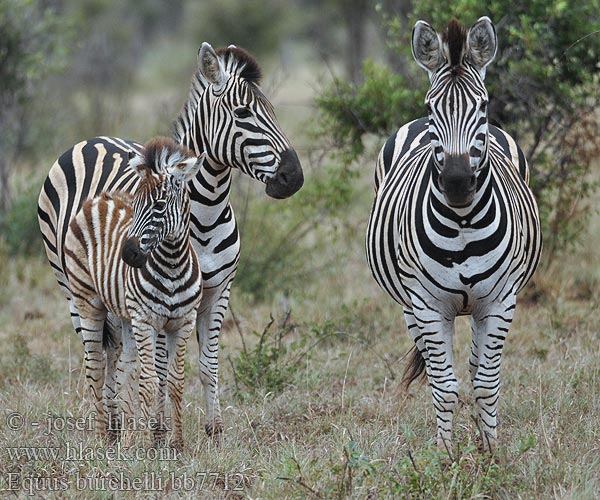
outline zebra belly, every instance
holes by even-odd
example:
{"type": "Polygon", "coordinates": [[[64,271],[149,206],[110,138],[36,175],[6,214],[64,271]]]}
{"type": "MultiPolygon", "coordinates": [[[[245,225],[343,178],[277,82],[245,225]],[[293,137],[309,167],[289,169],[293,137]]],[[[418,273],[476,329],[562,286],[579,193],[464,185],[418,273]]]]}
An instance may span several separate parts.
{"type": "Polygon", "coordinates": [[[494,261],[492,255],[485,258],[471,258],[460,264],[453,263],[450,267],[429,263],[421,263],[422,267],[418,269],[402,266],[401,281],[406,294],[406,301],[411,307],[416,305],[437,311],[449,317],[460,315],[471,314],[475,308],[485,308],[486,304],[501,300],[508,290],[514,287],[514,282],[511,277],[509,261],[490,267],[489,263],[494,261]]]}

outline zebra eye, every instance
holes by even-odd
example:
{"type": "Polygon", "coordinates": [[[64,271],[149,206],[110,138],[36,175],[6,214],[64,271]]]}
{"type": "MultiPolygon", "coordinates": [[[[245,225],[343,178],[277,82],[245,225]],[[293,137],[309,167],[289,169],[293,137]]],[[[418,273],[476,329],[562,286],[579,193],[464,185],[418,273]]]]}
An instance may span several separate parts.
{"type": "Polygon", "coordinates": [[[428,115],[431,115],[432,113],[432,108],[430,104],[428,103],[426,103],[426,110],[428,115]]]}
{"type": "Polygon", "coordinates": [[[156,201],[154,204],[154,209],[158,211],[162,211],[165,209],[166,205],[166,201],[164,200],[156,200],[156,201]]]}
{"type": "Polygon", "coordinates": [[[234,113],[236,117],[241,119],[248,118],[252,115],[252,114],[251,110],[247,107],[241,107],[234,110],[234,113]]]}
{"type": "Polygon", "coordinates": [[[483,101],[480,106],[480,111],[485,113],[487,109],[487,105],[488,103],[487,101],[483,101]]]}

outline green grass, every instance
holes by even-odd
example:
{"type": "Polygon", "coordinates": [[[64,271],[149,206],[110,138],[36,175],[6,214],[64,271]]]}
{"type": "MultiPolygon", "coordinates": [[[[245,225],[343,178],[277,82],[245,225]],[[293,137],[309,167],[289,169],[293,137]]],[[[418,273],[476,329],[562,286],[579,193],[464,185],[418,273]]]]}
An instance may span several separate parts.
{"type": "MultiPolygon", "coordinates": [[[[108,447],[87,430],[47,430],[46,421],[84,418],[89,410],[81,367],[82,347],[71,330],[66,305],[43,259],[5,258],[0,305],[0,473],[0,487],[6,489],[8,477],[21,480],[19,495],[49,498],[144,498],[136,489],[151,486],[159,491],[146,492],[148,498],[357,498],[524,498],[594,499],[600,495],[600,368],[597,351],[600,321],[597,314],[597,253],[591,241],[579,250],[591,267],[583,273],[577,256],[548,275],[539,275],[547,292],[537,304],[521,303],[504,350],[499,418],[500,449],[494,460],[477,453],[467,366],[469,331],[466,319],[457,320],[455,343],[457,372],[461,383],[454,461],[435,450],[433,409],[427,387],[414,385],[408,395],[401,390],[399,380],[404,366],[403,355],[412,347],[398,307],[376,288],[363,262],[360,235],[344,244],[344,264],[351,273],[329,272],[289,296],[292,311],[288,318],[276,302],[257,305],[235,291],[231,299],[236,321],[228,315],[221,337],[221,393],[225,433],[220,445],[205,437],[202,391],[198,375],[196,342],[191,340],[184,400],[185,451],[178,460],[96,456],[108,447]],[[7,447],[55,449],[64,454],[69,446],[95,454],[83,460],[47,456],[12,458],[7,447]],[[23,416],[24,427],[11,431],[5,418],[14,411],[23,416]],[[589,289],[585,301],[576,292],[583,279],[589,289]],[[267,329],[272,314],[275,323],[267,329]]],[[[147,453],[142,445],[124,451],[129,455],[147,453]]]]}

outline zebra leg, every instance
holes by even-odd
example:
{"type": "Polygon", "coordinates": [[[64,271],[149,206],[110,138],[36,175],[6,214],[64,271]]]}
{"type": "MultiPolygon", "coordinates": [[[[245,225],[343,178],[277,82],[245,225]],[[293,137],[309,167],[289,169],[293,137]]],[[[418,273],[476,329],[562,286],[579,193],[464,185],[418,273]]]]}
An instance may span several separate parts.
{"type": "Polygon", "coordinates": [[[472,381],[477,410],[477,421],[481,435],[481,446],[483,451],[493,452],[497,445],[497,404],[499,396],[499,377],[502,351],[505,339],[514,315],[516,297],[509,297],[508,302],[496,304],[491,308],[486,308],[485,312],[473,314],[473,334],[479,353],[476,372],[472,377],[472,381]]]}
{"type": "Polygon", "coordinates": [[[222,433],[223,429],[218,390],[218,344],[220,331],[229,300],[231,280],[220,296],[207,310],[199,312],[196,327],[200,353],[199,360],[199,372],[205,395],[206,422],[205,427],[206,433],[210,436],[222,433]]]}
{"type": "Polygon", "coordinates": [[[103,390],[104,400],[106,404],[109,422],[108,429],[111,439],[116,439],[120,428],[117,400],[117,388],[116,379],[118,362],[122,347],[121,336],[121,320],[109,313],[104,324],[104,344],[106,355],[106,369],[105,380],[103,390]]]}
{"type": "Polygon", "coordinates": [[[131,323],[123,320],[121,323],[121,342],[122,346],[120,355],[118,359],[116,373],[117,398],[119,403],[119,408],[123,424],[125,424],[123,430],[126,430],[127,425],[140,415],[139,400],[139,383],[138,354],[137,347],[131,323]]]}
{"type": "Polygon", "coordinates": [[[85,373],[88,391],[91,396],[94,407],[95,415],[95,425],[96,431],[99,436],[104,436],[106,433],[106,417],[103,402],[103,389],[105,370],[105,359],[103,347],[103,327],[106,313],[101,314],[99,310],[97,316],[96,314],[84,317],[80,315],[82,337],[84,348],[84,353],[85,373]]]}
{"type": "Polygon", "coordinates": [[[72,324],[78,337],[82,340],[81,327],[81,322],[79,312],[72,298],[68,298],[69,310],[72,324]]]}
{"type": "Polygon", "coordinates": [[[196,321],[195,313],[189,317],[187,321],[176,330],[167,335],[167,340],[169,356],[168,375],[168,385],[169,397],[172,407],[173,439],[172,437],[171,446],[178,451],[182,451],[184,446],[182,416],[182,402],[185,374],[184,367],[185,355],[187,343],[192,332],[196,321]]]}
{"type": "Polygon", "coordinates": [[[431,388],[436,417],[437,435],[437,448],[452,454],[452,425],[454,413],[458,400],[458,381],[455,375],[453,367],[452,338],[452,321],[441,316],[438,312],[426,309],[420,303],[419,307],[404,313],[411,334],[425,361],[427,377],[431,388]]]}
{"type": "Polygon", "coordinates": [[[478,344],[479,340],[476,335],[477,330],[476,323],[472,317],[471,319],[471,331],[472,335],[470,355],[469,358],[469,368],[471,383],[473,384],[474,380],[476,376],[479,364],[479,349],[478,344]]]}
{"type": "Polygon", "coordinates": [[[158,377],[155,366],[155,357],[156,331],[152,325],[144,322],[132,319],[132,326],[135,338],[140,365],[139,386],[139,398],[141,409],[142,418],[147,422],[153,414],[155,408],[157,391],[159,383],[158,377]]]}
{"type": "Polygon", "coordinates": [[[158,427],[154,430],[155,446],[162,446],[168,426],[166,425],[165,412],[167,384],[167,375],[168,369],[170,348],[167,350],[167,337],[163,330],[157,335],[155,349],[156,351],[155,366],[158,377],[159,383],[156,408],[156,412],[158,423],[158,427]]]}

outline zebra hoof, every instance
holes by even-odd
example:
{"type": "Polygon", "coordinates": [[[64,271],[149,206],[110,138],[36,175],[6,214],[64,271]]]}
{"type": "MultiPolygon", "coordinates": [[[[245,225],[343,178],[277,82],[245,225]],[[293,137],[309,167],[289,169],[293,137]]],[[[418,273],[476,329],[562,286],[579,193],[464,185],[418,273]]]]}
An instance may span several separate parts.
{"type": "Polygon", "coordinates": [[[219,437],[222,435],[223,431],[223,423],[219,421],[215,421],[211,424],[212,423],[206,423],[205,428],[206,434],[210,437],[219,437]]]}

